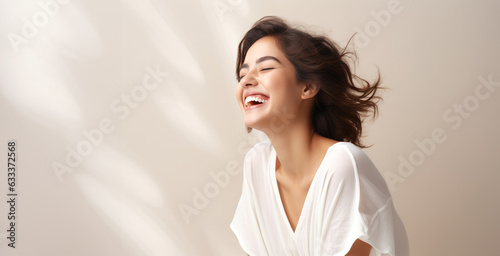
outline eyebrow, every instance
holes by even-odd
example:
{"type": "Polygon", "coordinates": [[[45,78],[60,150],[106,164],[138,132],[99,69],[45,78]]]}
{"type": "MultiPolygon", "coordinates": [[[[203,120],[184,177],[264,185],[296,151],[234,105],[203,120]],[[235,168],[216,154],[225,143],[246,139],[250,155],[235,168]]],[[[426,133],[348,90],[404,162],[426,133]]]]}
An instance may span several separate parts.
{"type": "MultiPolygon", "coordinates": [[[[281,64],[281,63],[276,57],[270,56],[265,56],[261,57],[256,60],[256,64],[257,64],[264,61],[269,60],[273,60],[281,64]]],[[[240,68],[240,70],[245,68],[249,68],[248,64],[244,63],[240,68]]]]}

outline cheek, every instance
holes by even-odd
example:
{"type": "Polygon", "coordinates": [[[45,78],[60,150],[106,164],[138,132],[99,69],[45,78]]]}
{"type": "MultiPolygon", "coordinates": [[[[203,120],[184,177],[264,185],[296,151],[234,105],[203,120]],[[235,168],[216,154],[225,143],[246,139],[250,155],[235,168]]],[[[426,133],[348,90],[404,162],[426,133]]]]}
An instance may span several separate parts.
{"type": "Polygon", "coordinates": [[[275,99],[275,100],[284,101],[283,103],[290,101],[300,96],[300,89],[294,79],[284,75],[280,76],[269,77],[265,83],[269,92],[271,97],[275,99]]]}
{"type": "Polygon", "coordinates": [[[271,88],[279,90],[286,90],[290,87],[296,84],[293,75],[288,72],[284,69],[278,69],[273,73],[268,76],[263,77],[262,79],[263,79],[262,83],[267,85],[270,89],[271,88]]]}

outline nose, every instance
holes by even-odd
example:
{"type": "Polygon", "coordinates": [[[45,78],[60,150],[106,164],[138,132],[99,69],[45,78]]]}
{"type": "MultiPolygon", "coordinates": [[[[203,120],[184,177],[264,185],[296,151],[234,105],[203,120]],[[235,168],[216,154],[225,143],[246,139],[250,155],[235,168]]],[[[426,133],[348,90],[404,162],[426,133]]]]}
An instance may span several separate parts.
{"type": "Polygon", "coordinates": [[[240,84],[243,88],[252,86],[256,86],[258,83],[258,82],[255,78],[253,74],[253,72],[250,72],[244,76],[240,81],[240,84]]]}

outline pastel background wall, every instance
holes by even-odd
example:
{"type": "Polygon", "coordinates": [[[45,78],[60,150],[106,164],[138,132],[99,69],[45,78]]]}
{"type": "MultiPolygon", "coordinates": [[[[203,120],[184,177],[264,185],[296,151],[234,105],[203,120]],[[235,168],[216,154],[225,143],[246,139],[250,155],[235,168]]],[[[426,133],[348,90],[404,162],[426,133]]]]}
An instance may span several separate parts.
{"type": "Polygon", "coordinates": [[[378,120],[366,123],[365,143],[375,145],[365,150],[390,184],[397,209],[407,228],[412,255],[498,255],[500,172],[500,66],[499,1],[378,0],[374,1],[254,1],[247,0],[164,1],[74,1],[61,0],[11,1],[0,1],[0,158],[0,255],[244,255],[229,227],[241,190],[241,164],[245,153],[253,144],[266,138],[258,133],[246,134],[234,95],[235,86],[234,67],[237,42],[255,21],[265,15],[278,15],[318,33],[326,34],[343,46],[356,31],[355,43],[359,59],[356,73],[368,79],[374,79],[379,68],[388,90],[384,92],[378,120]],[[10,248],[7,157],[9,140],[16,140],[16,249],[10,248]]]}

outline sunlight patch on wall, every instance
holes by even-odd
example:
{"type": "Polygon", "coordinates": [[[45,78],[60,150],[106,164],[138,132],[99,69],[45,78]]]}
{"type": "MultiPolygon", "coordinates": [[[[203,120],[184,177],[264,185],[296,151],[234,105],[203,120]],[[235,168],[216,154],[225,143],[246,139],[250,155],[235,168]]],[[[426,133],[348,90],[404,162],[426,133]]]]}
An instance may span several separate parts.
{"type": "Polygon", "coordinates": [[[196,81],[196,84],[202,84],[204,77],[202,70],[198,63],[184,43],[179,37],[162,18],[155,7],[148,1],[129,1],[122,1],[129,7],[132,12],[137,14],[140,18],[137,22],[141,21],[145,23],[145,27],[149,29],[150,39],[157,47],[157,48],[163,55],[166,61],[168,61],[172,66],[177,68],[177,70],[171,70],[182,73],[185,77],[196,81]]]}
{"type": "Polygon", "coordinates": [[[164,199],[162,196],[162,192],[157,182],[150,174],[150,172],[142,167],[130,158],[122,154],[115,149],[104,144],[96,148],[93,156],[85,161],[85,168],[88,172],[101,180],[110,186],[122,187],[124,193],[132,195],[141,201],[153,207],[164,207],[164,199]]]}
{"type": "Polygon", "coordinates": [[[184,253],[176,244],[172,238],[172,234],[167,234],[160,228],[161,224],[154,220],[153,216],[142,210],[145,207],[136,204],[130,201],[118,191],[113,191],[106,185],[89,175],[79,171],[76,175],[75,180],[84,195],[102,217],[108,223],[112,223],[111,227],[116,227],[116,233],[124,235],[129,238],[130,243],[134,244],[145,255],[183,255],[184,253]]]}
{"type": "Polygon", "coordinates": [[[201,115],[197,107],[193,103],[176,85],[170,84],[168,93],[158,93],[152,96],[152,100],[161,111],[167,119],[169,124],[177,129],[181,133],[183,134],[185,139],[190,141],[195,146],[200,147],[201,150],[220,152],[222,151],[222,144],[216,133],[210,125],[212,123],[201,115]]]}
{"type": "Polygon", "coordinates": [[[45,60],[38,57],[37,54],[27,49],[24,52],[14,58],[9,58],[9,65],[4,66],[6,70],[2,79],[2,86],[0,86],[0,92],[5,100],[9,101],[13,105],[27,112],[26,115],[40,123],[62,131],[72,130],[82,122],[82,109],[72,91],[68,88],[69,80],[63,75],[60,66],[55,66],[45,60]]]}

